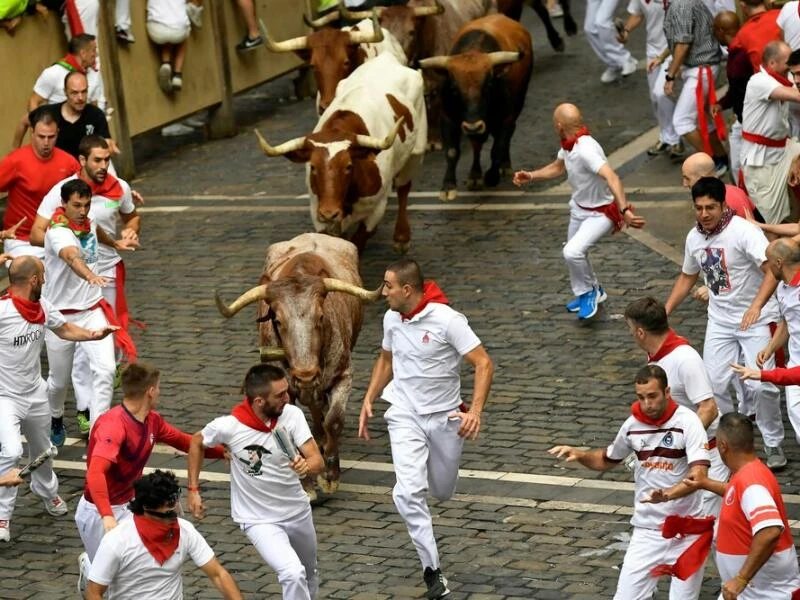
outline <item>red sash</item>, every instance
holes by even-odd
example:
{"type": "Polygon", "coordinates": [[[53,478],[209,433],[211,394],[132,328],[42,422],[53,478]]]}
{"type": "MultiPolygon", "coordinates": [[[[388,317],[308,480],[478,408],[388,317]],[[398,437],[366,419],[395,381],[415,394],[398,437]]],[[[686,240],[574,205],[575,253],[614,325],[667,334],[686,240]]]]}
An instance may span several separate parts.
{"type": "Polygon", "coordinates": [[[778,139],[769,138],[758,134],[742,131],[742,138],[750,142],[769,147],[778,148],[782,148],[786,146],[788,138],[778,139]]]}
{"type": "Polygon", "coordinates": [[[274,429],[277,424],[277,418],[271,418],[269,422],[265,423],[253,410],[251,402],[246,398],[234,407],[231,413],[239,422],[248,427],[262,432],[269,433],[274,429]]]}
{"type": "Polygon", "coordinates": [[[670,539],[680,535],[687,535],[700,534],[699,538],[694,542],[681,554],[673,565],[661,564],[654,567],[651,571],[652,577],[659,577],[663,575],[670,575],[682,580],[686,580],[698,571],[705,563],[712,545],[715,517],[711,516],[703,518],[686,517],[675,515],[671,515],[666,518],[662,527],[662,536],[666,539],[670,539]]]}
{"type": "Polygon", "coordinates": [[[136,529],[144,545],[148,551],[161,566],[174,554],[178,547],[180,539],[180,526],[177,520],[163,523],[148,518],[142,515],[134,515],[133,518],[136,529]]]}
{"type": "MultiPolygon", "coordinates": [[[[613,201],[609,204],[596,207],[585,207],[578,204],[579,207],[585,210],[602,213],[605,216],[612,221],[613,227],[612,233],[615,233],[621,230],[625,223],[624,218],[615,201],[613,201]]],[[[633,204],[628,204],[632,212],[633,210],[633,204]]]]}
{"type": "MultiPolygon", "coordinates": [[[[713,72],[710,66],[704,65],[699,67],[697,84],[696,89],[696,103],[698,114],[698,126],[703,142],[705,152],[710,155],[715,156],[710,144],[710,135],[703,97],[703,77],[706,76],[709,89],[708,94],[708,98],[709,106],[713,106],[717,101],[713,72]]],[[[716,129],[716,135],[720,141],[724,141],[727,137],[725,122],[721,111],[713,117],[716,129]]]]}
{"type": "Polygon", "coordinates": [[[140,329],[146,329],[145,323],[131,318],[130,319],[125,291],[126,277],[126,271],[124,263],[121,259],[115,266],[116,271],[115,275],[116,289],[115,314],[118,322],[124,330],[128,331],[130,324],[140,329]]]}
{"type": "Polygon", "coordinates": [[[71,37],[86,33],[82,23],[79,12],[77,8],[74,0],[66,0],[64,7],[64,11],[66,15],[71,37]]]}

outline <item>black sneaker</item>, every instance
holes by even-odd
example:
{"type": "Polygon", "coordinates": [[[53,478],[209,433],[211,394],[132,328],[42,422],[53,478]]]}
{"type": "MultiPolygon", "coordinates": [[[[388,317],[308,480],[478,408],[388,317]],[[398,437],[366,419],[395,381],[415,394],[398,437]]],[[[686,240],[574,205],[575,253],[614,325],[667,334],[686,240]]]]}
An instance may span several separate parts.
{"type": "Polygon", "coordinates": [[[256,49],[264,44],[264,38],[260,35],[255,38],[250,38],[249,35],[245,35],[245,36],[240,43],[236,45],[236,50],[240,52],[245,52],[256,49]]]}
{"type": "Polygon", "coordinates": [[[436,600],[444,597],[450,594],[450,591],[447,586],[447,580],[442,574],[440,569],[438,568],[434,570],[429,567],[426,567],[424,573],[424,580],[427,587],[426,597],[430,600],[436,600]]]}
{"type": "Polygon", "coordinates": [[[664,142],[659,141],[655,145],[651,147],[646,151],[649,156],[654,156],[665,153],[669,150],[670,146],[664,142]]]}
{"type": "Polygon", "coordinates": [[[66,433],[63,421],[63,417],[56,418],[52,416],[51,421],[51,443],[57,447],[63,447],[66,439],[66,433]]]}

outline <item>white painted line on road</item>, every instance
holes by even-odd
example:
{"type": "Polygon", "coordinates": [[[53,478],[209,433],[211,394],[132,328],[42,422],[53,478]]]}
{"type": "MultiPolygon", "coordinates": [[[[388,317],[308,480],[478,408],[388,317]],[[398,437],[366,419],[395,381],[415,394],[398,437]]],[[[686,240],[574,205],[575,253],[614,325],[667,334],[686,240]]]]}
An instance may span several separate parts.
{"type": "Polygon", "coordinates": [[[623,231],[629,236],[658,254],[679,265],[683,265],[683,253],[678,249],[649,232],[643,229],[637,229],[626,227],[623,231]]]}

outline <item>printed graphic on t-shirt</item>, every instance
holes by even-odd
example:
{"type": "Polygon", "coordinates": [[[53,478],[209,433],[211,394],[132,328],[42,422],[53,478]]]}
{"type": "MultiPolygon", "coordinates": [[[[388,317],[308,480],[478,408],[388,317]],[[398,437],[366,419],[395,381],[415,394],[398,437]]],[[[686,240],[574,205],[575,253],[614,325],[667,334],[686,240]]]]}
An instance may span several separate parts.
{"type": "Polygon", "coordinates": [[[673,437],[672,432],[668,432],[662,439],[661,441],[661,445],[668,448],[672,446],[673,444],[673,437]]]}
{"type": "Polygon", "coordinates": [[[88,264],[92,264],[97,262],[97,239],[95,235],[89,235],[79,238],[81,249],[81,258],[88,264]]]}
{"type": "Polygon", "coordinates": [[[701,260],[701,268],[703,269],[706,285],[714,295],[718,295],[723,292],[727,292],[731,290],[730,277],[727,268],[724,248],[705,248],[703,257],[701,260]]]}
{"type": "Polygon", "coordinates": [[[88,136],[93,135],[95,130],[95,128],[93,124],[86,124],[85,129],[87,137],[88,136]]]}
{"type": "Polygon", "coordinates": [[[249,476],[256,477],[261,475],[263,463],[262,456],[272,454],[269,450],[258,445],[251,445],[244,448],[244,457],[238,455],[237,458],[244,466],[243,468],[245,473],[249,476]]]}

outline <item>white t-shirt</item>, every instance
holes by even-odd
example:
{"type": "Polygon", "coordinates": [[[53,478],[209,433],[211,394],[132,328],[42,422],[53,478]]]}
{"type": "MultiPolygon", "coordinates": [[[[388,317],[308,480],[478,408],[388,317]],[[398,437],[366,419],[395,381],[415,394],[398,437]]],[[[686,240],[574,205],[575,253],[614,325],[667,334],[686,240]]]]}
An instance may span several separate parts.
{"type": "Polygon", "coordinates": [[[588,135],[579,137],[571,151],[560,149],[556,157],[564,161],[567,173],[567,179],[573,191],[571,198],[578,205],[585,208],[594,208],[612,203],[613,197],[605,179],[597,174],[603,165],[607,163],[607,158],[602,148],[594,138],[588,135]]]}
{"type": "Polygon", "coordinates": [[[44,324],[30,323],[23,318],[14,306],[10,298],[0,299],[0,395],[28,401],[40,392],[45,383],[41,376],[41,350],[44,343],[44,328],[57,329],[66,323],[65,319],[50,303],[42,298],[41,303],[45,316],[44,324]]]}
{"type": "Polygon", "coordinates": [[[789,336],[788,349],[789,347],[789,361],[788,366],[792,367],[800,365],[800,281],[795,285],[788,285],[781,281],[776,290],[776,295],[778,304],[782,318],[786,320],[789,336]]]}
{"type": "Polygon", "coordinates": [[[461,357],[478,347],[481,342],[469,326],[464,315],[441,303],[430,303],[409,321],[403,321],[399,311],[387,310],[383,321],[384,335],[381,348],[392,353],[393,380],[385,387],[381,397],[392,404],[396,404],[418,414],[427,414],[456,409],[461,403],[461,390],[460,369],[461,357]]]}
{"type": "Polygon", "coordinates": [[[147,5],[147,21],[158,23],[165,26],[177,29],[184,29],[190,27],[190,22],[186,10],[186,0],[148,0],[147,5]]]}
{"type": "Polygon", "coordinates": [[[59,251],[72,246],[80,248],[80,255],[88,268],[97,274],[98,242],[95,223],[91,221],[91,233],[79,239],[68,227],[50,227],[44,237],[46,281],[42,294],[59,310],[69,309],[74,310],[89,309],[102,299],[101,287],[90,286],[88,282],[77,275],[64,260],[59,257],[59,251]]]}
{"type": "MultiPolygon", "coordinates": [[[[687,236],[682,272],[691,276],[702,270],[709,291],[708,318],[720,324],[738,327],[744,314],[757,294],[764,277],[761,266],[766,260],[765,252],[768,242],[761,230],[741,217],[735,216],[721,233],[708,238],[694,227],[687,236]]],[[[777,304],[773,296],[762,309],[758,324],[765,324],[776,321],[778,314],[777,304]]]]}
{"type": "MultiPolygon", "coordinates": [[[[45,99],[47,104],[59,103],[66,101],[66,96],[64,91],[65,79],[70,71],[58,63],[44,69],[34,84],[33,90],[36,94],[45,99]]],[[[99,72],[92,68],[88,68],[86,72],[88,88],[88,101],[95,104],[99,103],[101,99],[102,91],[100,84],[100,77],[99,72]]]]}
{"type": "Polygon", "coordinates": [[[668,46],[664,30],[665,0],[630,0],[627,10],[630,14],[644,17],[646,32],[646,54],[648,58],[653,58],[661,54],[668,46]]]}
{"type": "MultiPolygon", "coordinates": [[[[123,196],[118,200],[114,200],[98,195],[92,195],[89,218],[114,238],[116,236],[119,220],[119,214],[129,214],[135,211],[135,205],[133,201],[129,184],[123,180],[118,178],[123,190],[123,196]]],[[[37,215],[50,219],[57,208],[61,206],[60,190],[65,182],[78,178],[76,174],[55,184],[43,199],[37,211],[37,215]]],[[[104,244],[99,244],[98,255],[97,274],[114,277],[114,266],[123,259],[115,249],[104,244]]]]}
{"type": "MultiPolygon", "coordinates": [[[[743,107],[743,117],[742,130],[776,140],[786,139],[790,134],[787,103],[770,99],[770,94],[782,85],[762,69],[750,77],[747,85],[743,107]]],[[[743,164],[753,167],[777,164],[784,156],[785,148],[770,147],[742,139],[742,150],[743,164]]]]}
{"type": "MultiPolygon", "coordinates": [[[[289,466],[289,461],[272,434],[258,431],[244,425],[231,414],[214,419],[202,429],[204,447],[210,447],[220,444],[228,445],[233,456],[230,463],[231,479],[231,511],[233,520],[238,524],[280,523],[307,509],[309,501],[298,476],[289,466]]],[[[286,405],[277,423],[285,428],[298,448],[312,438],[311,433],[302,410],[294,405],[286,405]]]]}
{"type": "MultiPolygon", "coordinates": [[[[702,358],[696,350],[690,345],[681,345],[654,363],[659,366],[665,371],[672,398],[679,404],[696,412],[696,405],[703,401],[714,398],[713,392],[706,368],[702,358]]],[[[709,426],[706,431],[709,438],[715,435],[719,420],[719,415],[709,426]]]]}
{"type": "Polygon", "coordinates": [[[198,567],[202,567],[214,558],[214,553],[206,541],[190,522],[179,518],[180,535],[177,550],[160,566],[144,545],[136,528],[134,518],[121,520],[118,526],[104,535],[91,566],[89,580],[108,587],[107,596],[109,600],[183,600],[182,567],[188,556],[198,567]]]}
{"type": "Polygon", "coordinates": [[[797,0],[793,0],[783,5],[777,19],[777,24],[781,29],[783,33],[783,40],[794,50],[800,49],[800,16],[798,6],[800,4],[797,0]]]}
{"type": "Polygon", "coordinates": [[[606,449],[606,456],[616,462],[623,461],[632,450],[636,453],[638,463],[635,473],[635,493],[634,512],[631,522],[632,526],[656,530],[660,528],[667,516],[672,515],[703,517],[701,494],[695,493],[673,501],[655,504],[645,503],[639,501],[655,489],[666,489],[682,481],[688,474],[690,465],[699,464],[710,465],[710,458],[707,448],[708,440],[707,435],[699,418],[693,411],[679,405],[672,417],[660,427],[642,423],[632,415],[625,421],[611,445],[606,449]]]}

